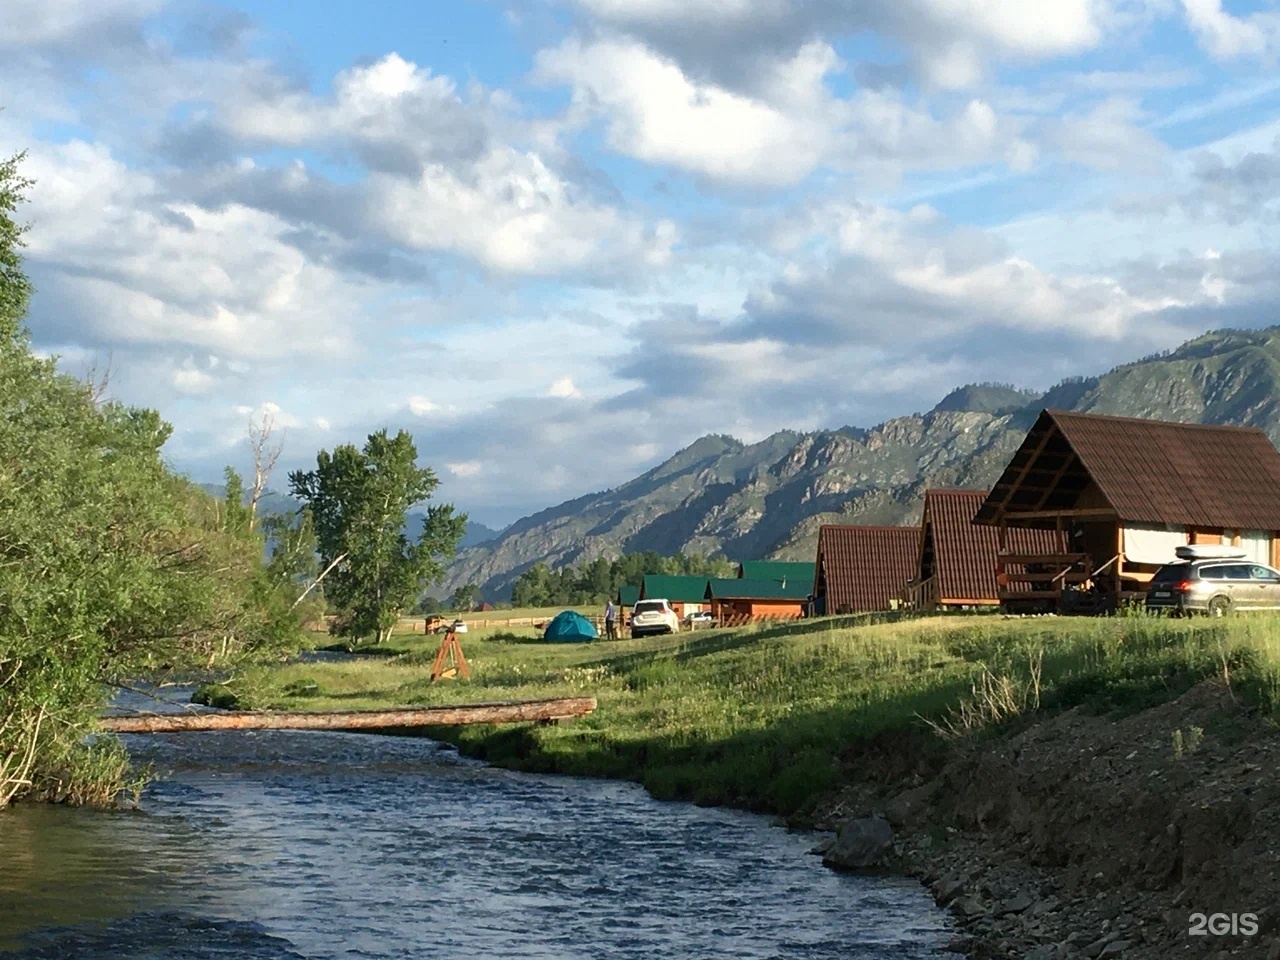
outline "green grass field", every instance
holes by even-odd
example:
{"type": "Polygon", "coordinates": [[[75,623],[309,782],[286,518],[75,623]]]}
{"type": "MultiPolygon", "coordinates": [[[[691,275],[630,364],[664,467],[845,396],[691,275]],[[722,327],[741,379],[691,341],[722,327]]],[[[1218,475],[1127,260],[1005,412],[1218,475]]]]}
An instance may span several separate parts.
{"type": "Polygon", "coordinates": [[[253,706],[310,710],[590,695],[600,699],[596,714],[567,724],[531,727],[464,727],[437,732],[469,753],[515,768],[640,780],[654,795],[792,814],[802,813],[837,777],[833,757],[841,747],[881,732],[915,728],[944,743],[948,738],[990,735],[1026,713],[1083,705],[1095,710],[1134,710],[1174,697],[1205,677],[1223,675],[1249,700],[1274,713],[1280,705],[1280,618],[1268,616],[1178,621],[1144,617],[1011,619],[979,614],[875,622],[876,618],[824,618],[777,626],[702,631],[636,641],[545,644],[528,631],[478,632],[462,637],[474,679],[430,681],[430,667],[440,638],[400,633],[378,652],[339,664],[296,664],[249,674],[237,685],[244,702],[253,706]]]}

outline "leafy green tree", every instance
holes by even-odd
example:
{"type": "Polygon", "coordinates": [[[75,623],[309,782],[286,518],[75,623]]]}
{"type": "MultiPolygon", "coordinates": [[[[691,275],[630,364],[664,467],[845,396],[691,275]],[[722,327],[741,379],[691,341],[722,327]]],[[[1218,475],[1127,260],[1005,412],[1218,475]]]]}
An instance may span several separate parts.
{"type": "Polygon", "coordinates": [[[443,560],[453,557],[466,525],[466,514],[455,514],[452,505],[429,505],[419,537],[412,541],[404,532],[407,511],[429,500],[439,483],[432,469],[417,466],[417,451],[411,436],[403,430],[391,437],[385,429],[370,435],[362,450],[349,444],[318,453],[316,470],[290,473],[291,492],[304,502],[313,522],[324,575],[326,596],[339,610],[331,629],[335,634],[359,641],[372,637],[379,643],[388,637],[401,613],[415,601],[425,585],[438,581],[444,572],[443,560]]]}
{"type": "Polygon", "coordinates": [[[414,613],[428,616],[439,613],[443,610],[444,606],[441,601],[437,598],[428,594],[423,594],[420,598],[413,611],[414,613]]]}
{"type": "Polygon", "coordinates": [[[224,530],[236,536],[246,536],[251,529],[252,519],[249,508],[245,504],[243,480],[235,469],[228,465],[224,471],[224,502],[225,508],[224,530]]]}
{"type": "Polygon", "coordinates": [[[21,270],[22,229],[13,218],[26,186],[15,161],[0,162],[0,570],[0,807],[17,795],[75,802],[111,802],[129,778],[127,757],[113,738],[88,738],[111,684],[161,669],[187,669],[271,649],[281,621],[257,602],[256,586],[263,562],[260,547],[240,534],[215,500],[167,467],[161,452],[172,430],[156,412],[104,401],[93,386],[59,372],[56,361],[34,355],[22,323],[31,288],[21,270]]]}
{"type": "Polygon", "coordinates": [[[469,583],[455,589],[448,602],[449,609],[458,612],[467,612],[473,609],[480,601],[480,589],[475,583],[469,583]]]}

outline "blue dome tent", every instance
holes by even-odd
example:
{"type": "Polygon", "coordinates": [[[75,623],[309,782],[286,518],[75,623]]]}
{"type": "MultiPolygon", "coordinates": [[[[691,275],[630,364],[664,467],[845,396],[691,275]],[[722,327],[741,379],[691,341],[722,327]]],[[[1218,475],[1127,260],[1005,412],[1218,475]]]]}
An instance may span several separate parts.
{"type": "Polygon", "coordinates": [[[598,632],[589,620],[575,611],[565,610],[552,619],[546,628],[543,639],[552,642],[564,642],[587,641],[598,638],[598,632]]]}

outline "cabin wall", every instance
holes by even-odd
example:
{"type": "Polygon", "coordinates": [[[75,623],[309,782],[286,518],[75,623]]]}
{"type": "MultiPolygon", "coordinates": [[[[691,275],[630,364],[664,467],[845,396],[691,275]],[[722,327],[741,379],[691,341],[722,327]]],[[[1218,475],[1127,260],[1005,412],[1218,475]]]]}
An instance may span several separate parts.
{"type": "Polygon", "coordinates": [[[747,617],[754,619],[777,618],[796,618],[805,616],[808,601],[738,599],[740,600],[720,600],[712,602],[712,613],[719,620],[747,617]]]}

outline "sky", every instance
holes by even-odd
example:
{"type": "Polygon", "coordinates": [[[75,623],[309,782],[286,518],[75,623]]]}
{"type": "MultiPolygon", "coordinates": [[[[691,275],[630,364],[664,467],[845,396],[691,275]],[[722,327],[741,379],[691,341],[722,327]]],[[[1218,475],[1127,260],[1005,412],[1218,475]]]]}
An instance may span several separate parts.
{"type": "Polygon", "coordinates": [[[754,441],[778,430],[867,425],[930,407],[958,384],[991,381],[1040,388],[1168,348],[1212,328],[1265,326],[1279,319],[1280,7],[1265,0],[571,0],[378,1],[7,0],[0,26],[0,156],[26,151],[33,345],[74,373],[109,371],[112,397],[157,409],[175,426],[167,457],[197,480],[218,480],[225,464],[248,466],[248,425],[270,415],[285,447],[276,479],[380,428],[408,429],[441,482],[437,496],[492,526],[631,478],[708,432],[754,441]]]}

